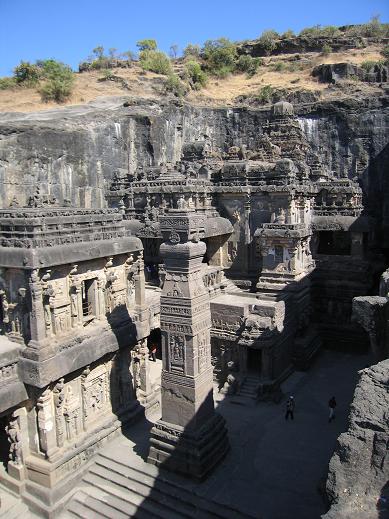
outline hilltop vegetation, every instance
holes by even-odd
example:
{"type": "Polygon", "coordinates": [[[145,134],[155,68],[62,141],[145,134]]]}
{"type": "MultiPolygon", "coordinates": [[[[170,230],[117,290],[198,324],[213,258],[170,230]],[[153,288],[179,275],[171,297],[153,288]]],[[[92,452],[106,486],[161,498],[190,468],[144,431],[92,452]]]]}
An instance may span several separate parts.
{"type": "MultiPolygon", "coordinates": [[[[33,98],[32,104],[39,110],[43,107],[42,103],[80,103],[91,100],[91,95],[115,95],[127,93],[156,97],[166,94],[181,98],[185,97],[192,101],[238,102],[250,98],[261,104],[272,101],[286,89],[314,91],[320,94],[324,88],[311,74],[314,67],[320,64],[346,62],[356,64],[370,74],[378,66],[388,67],[389,59],[389,24],[382,24],[376,16],[364,25],[337,27],[333,26],[304,28],[297,36],[290,30],[280,34],[272,30],[265,30],[257,40],[238,42],[233,42],[226,38],[208,40],[201,46],[189,43],[178,58],[178,45],[171,45],[169,56],[159,49],[155,39],[145,39],[137,42],[138,53],[127,51],[120,53],[114,48],[95,47],[89,57],[80,63],[78,73],[73,72],[69,66],[53,59],[39,60],[34,63],[23,61],[15,67],[13,76],[0,79],[0,110],[14,110],[16,106],[6,97],[12,89],[14,99],[21,97],[33,98]],[[89,91],[82,90],[87,83],[89,91]]],[[[351,79],[356,81],[362,77],[356,73],[351,79]]]]}

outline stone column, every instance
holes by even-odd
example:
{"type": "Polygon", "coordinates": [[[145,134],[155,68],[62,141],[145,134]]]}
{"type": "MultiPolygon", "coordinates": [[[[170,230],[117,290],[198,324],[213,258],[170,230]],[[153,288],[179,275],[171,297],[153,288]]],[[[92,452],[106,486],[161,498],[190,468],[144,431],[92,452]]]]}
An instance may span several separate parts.
{"type": "Polygon", "coordinates": [[[41,449],[49,459],[58,450],[56,434],[55,419],[52,412],[52,392],[49,387],[41,394],[36,403],[37,408],[38,428],[41,449]]]}
{"type": "Polygon", "coordinates": [[[29,285],[31,297],[30,327],[31,338],[30,345],[45,341],[46,337],[46,333],[45,318],[43,300],[43,292],[41,282],[39,278],[39,270],[37,268],[31,272],[29,280],[29,285]]]}
{"type": "Polygon", "coordinates": [[[140,307],[144,306],[145,302],[145,276],[144,271],[143,252],[142,254],[138,259],[138,263],[137,268],[134,275],[135,293],[135,301],[136,305],[140,307]]]}
{"type": "Polygon", "coordinates": [[[145,413],[146,417],[152,414],[152,413],[159,405],[159,400],[151,381],[150,369],[149,352],[147,345],[147,339],[143,339],[139,344],[139,355],[140,359],[139,368],[139,386],[136,392],[138,400],[145,409],[145,413]]]}
{"type": "Polygon", "coordinates": [[[224,236],[217,236],[208,239],[207,253],[209,260],[209,265],[212,266],[223,267],[223,245],[225,241],[224,236]]]}
{"type": "Polygon", "coordinates": [[[104,294],[106,287],[106,278],[100,275],[97,280],[96,293],[96,317],[100,320],[105,319],[106,315],[105,294],[104,294]]]}
{"type": "Polygon", "coordinates": [[[82,305],[81,284],[81,280],[77,280],[73,279],[71,285],[71,291],[70,295],[71,303],[71,311],[72,327],[82,326],[82,305]]]}
{"type": "Polygon", "coordinates": [[[150,335],[149,310],[146,305],[145,278],[144,270],[143,251],[141,251],[136,264],[133,278],[134,280],[135,294],[136,314],[135,323],[137,331],[137,339],[140,340],[150,335]]]}
{"type": "Polygon", "coordinates": [[[204,478],[209,472],[225,455],[229,447],[224,419],[215,413],[213,397],[213,375],[210,338],[211,320],[209,296],[202,280],[202,261],[206,248],[205,244],[199,241],[199,235],[204,232],[205,216],[190,210],[170,210],[167,215],[160,218],[160,226],[165,241],[159,251],[165,262],[166,276],[161,297],[161,321],[163,366],[161,382],[161,397],[162,417],[152,428],[148,462],[199,479],[204,478]]]}

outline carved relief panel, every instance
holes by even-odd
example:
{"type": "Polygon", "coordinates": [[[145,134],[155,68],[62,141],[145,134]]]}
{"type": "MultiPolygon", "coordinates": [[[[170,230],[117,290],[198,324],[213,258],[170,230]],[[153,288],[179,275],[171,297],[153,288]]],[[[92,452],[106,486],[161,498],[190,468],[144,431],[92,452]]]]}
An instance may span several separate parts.
{"type": "Polygon", "coordinates": [[[65,425],[65,434],[67,440],[71,440],[75,438],[82,432],[81,411],[81,401],[78,388],[78,384],[68,383],[64,391],[63,413],[65,425]]]}
{"type": "Polygon", "coordinates": [[[0,326],[10,339],[16,342],[22,343],[29,337],[29,312],[27,302],[27,284],[23,273],[18,269],[5,269],[4,274],[0,273],[0,300],[1,310],[0,315],[1,317],[0,326]]]}
{"type": "Polygon", "coordinates": [[[86,430],[90,422],[91,422],[100,417],[100,415],[109,410],[110,404],[109,381],[111,362],[109,362],[90,370],[90,368],[86,368],[83,373],[81,379],[83,407],[84,429],[86,430]]]}
{"type": "Polygon", "coordinates": [[[200,373],[205,369],[208,363],[209,349],[209,343],[210,339],[207,330],[198,334],[197,338],[198,350],[198,369],[200,373]]]}
{"type": "Polygon", "coordinates": [[[169,345],[169,367],[171,372],[185,373],[185,340],[184,336],[175,334],[175,335],[168,335],[169,345]]]}

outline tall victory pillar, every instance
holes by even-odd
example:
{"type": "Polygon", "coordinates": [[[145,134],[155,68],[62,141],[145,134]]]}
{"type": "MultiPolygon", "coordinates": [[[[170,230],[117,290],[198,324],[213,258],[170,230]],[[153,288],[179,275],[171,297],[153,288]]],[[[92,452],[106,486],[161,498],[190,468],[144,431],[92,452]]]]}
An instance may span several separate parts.
{"type": "Polygon", "coordinates": [[[161,383],[162,393],[161,398],[162,418],[152,427],[148,462],[202,480],[208,473],[224,456],[229,448],[227,433],[224,419],[214,411],[213,382],[210,339],[211,319],[209,296],[202,280],[202,260],[206,250],[206,245],[198,239],[204,234],[206,217],[189,209],[171,209],[168,214],[160,218],[160,226],[164,241],[161,246],[160,253],[165,263],[166,275],[161,297],[161,322],[163,365],[161,383]]]}

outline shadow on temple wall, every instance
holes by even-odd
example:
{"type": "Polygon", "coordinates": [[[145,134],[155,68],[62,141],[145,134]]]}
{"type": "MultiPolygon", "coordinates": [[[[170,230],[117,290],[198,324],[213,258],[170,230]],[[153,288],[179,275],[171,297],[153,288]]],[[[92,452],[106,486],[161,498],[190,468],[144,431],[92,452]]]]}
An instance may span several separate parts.
{"type": "Polygon", "coordinates": [[[132,317],[129,313],[126,305],[118,305],[111,313],[107,315],[107,319],[116,338],[119,349],[114,353],[113,362],[110,374],[110,395],[112,410],[121,423],[121,427],[124,429],[142,414],[143,410],[136,398],[136,383],[133,378],[132,358],[131,351],[135,346],[137,342],[137,333],[135,323],[132,317]]]}
{"type": "Polygon", "coordinates": [[[385,255],[387,264],[389,264],[389,177],[387,173],[389,166],[389,143],[371,160],[368,167],[363,173],[360,181],[363,192],[363,204],[368,214],[375,219],[375,240],[378,247],[382,249],[383,254],[385,255]]]}

